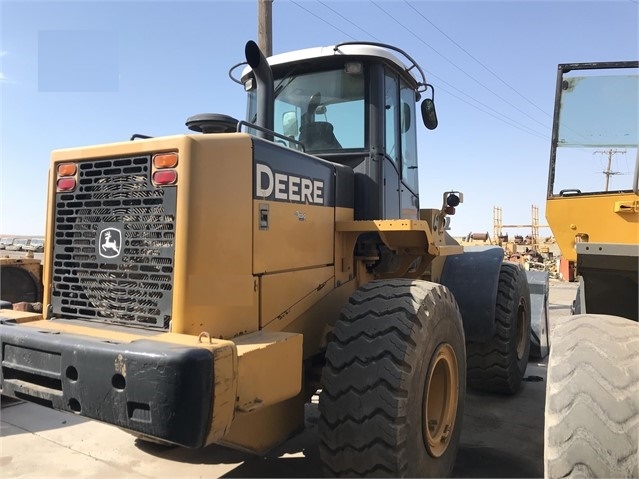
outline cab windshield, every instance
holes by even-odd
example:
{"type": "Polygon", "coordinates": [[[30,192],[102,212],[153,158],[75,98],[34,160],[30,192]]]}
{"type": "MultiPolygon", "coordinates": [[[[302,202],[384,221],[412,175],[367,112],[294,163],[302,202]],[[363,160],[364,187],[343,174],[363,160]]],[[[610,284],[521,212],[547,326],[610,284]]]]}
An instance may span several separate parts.
{"type": "Polygon", "coordinates": [[[638,172],[639,157],[638,152],[639,87],[637,67],[620,69],[575,70],[563,75],[559,109],[559,119],[557,127],[556,154],[551,180],[550,195],[560,196],[599,193],[632,191],[638,172]]]}
{"type": "MultiPolygon", "coordinates": [[[[274,131],[304,144],[305,150],[312,152],[337,152],[348,149],[362,149],[366,146],[365,131],[365,98],[364,75],[361,70],[351,73],[342,69],[291,75],[275,80],[274,131]]],[[[256,90],[249,91],[248,118],[253,120],[256,116],[256,90]]],[[[276,138],[279,143],[287,144],[284,140],[276,138]]],[[[288,146],[296,147],[292,141],[288,146]]]]}

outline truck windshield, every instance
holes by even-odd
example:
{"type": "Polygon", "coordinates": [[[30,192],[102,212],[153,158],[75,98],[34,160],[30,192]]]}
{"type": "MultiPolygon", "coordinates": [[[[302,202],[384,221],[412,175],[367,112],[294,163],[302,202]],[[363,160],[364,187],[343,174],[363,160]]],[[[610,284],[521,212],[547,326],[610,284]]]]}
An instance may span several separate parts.
{"type": "Polygon", "coordinates": [[[631,191],[635,181],[637,158],[639,105],[638,93],[639,79],[637,68],[577,70],[564,74],[560,92],[559,119],[557,127],[556,154],[552,191],[553,195],[631,191]]]}
{"type": "MultiPolygon", "coordinates": [[[[306,150],[316,152],[320,151],[333,152],[348,149],[363,149],[366,145],[365,132],[364,72],[348,73],[341,69],[300,74],[275,80],[274,128],[276,132],[303,143],[306,150]]],[[[256,118],[256,91],[249,91],[248,119],[256,118]]],[[[281,143],[286,143],[280,139],[275,139],[281,143]]]]}

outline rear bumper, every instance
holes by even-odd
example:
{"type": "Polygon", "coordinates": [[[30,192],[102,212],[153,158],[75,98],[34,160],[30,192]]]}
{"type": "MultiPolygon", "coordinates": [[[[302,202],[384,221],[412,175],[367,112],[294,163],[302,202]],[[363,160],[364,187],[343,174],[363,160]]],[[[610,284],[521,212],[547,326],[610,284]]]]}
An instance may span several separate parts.
{"type": "Polygon", "coordinates": [[[1,361],[0,384],[2,394],[40,404],[54,409],[77,414],[121,427],[142,434],[187,447],[201,447],[206,445],[215,398],[214,355],[209,349],[141,338],[131,342],[120,342],[24,326],[0,319],[0,345],[1,361]]]}

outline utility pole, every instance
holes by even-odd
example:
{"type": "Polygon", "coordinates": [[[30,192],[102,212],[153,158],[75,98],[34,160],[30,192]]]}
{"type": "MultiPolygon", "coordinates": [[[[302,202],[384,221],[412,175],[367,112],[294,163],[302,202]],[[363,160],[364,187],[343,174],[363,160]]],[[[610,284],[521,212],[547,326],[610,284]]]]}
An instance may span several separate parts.
{"type": "Polygon", "coordinates": [[[623,174],[620,172],[611,170],[612,159],[615,154],[626,154],[625,150],[610,149],[606,151],[604,150],[598,150],[593,153],[598,154],[607,154],[608,160],[606,169],[602,172],[605,176],[605,191],[609,191],[609,181],[611,176],[616,175],[623,174]]]}
{"type": "Polygon", "coordinates": [[[258,45],[266,57],[272,56],[272,6],[273,0],[258,0],[258,45]]]}

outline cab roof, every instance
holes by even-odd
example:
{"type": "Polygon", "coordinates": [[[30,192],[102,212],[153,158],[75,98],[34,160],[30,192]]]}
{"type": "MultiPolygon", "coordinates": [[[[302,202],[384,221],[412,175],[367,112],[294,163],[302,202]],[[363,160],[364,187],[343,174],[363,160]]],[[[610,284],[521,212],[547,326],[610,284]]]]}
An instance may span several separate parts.
{"type": "MultiPolygon", "coordinates": [[[[321,47],[316,47],[292,51],[274,55],[266,59],[271,67],[300,62],[306,60],[310,60],[334,57],[339,56],[380,58],[392,63],[415,78],[416,83],[420,81],[411,73],[412,68],[405,64],[386,47],[381,44],[347,42],[347,43],[321,47]]],[[[241,78],[242,84],[246,81],[252,70],[248,66],[243,69],[241,78]]]]}

